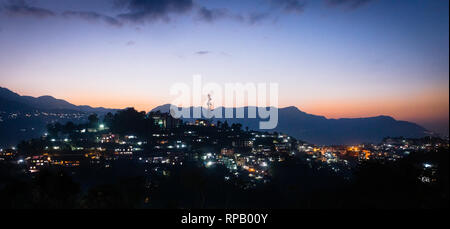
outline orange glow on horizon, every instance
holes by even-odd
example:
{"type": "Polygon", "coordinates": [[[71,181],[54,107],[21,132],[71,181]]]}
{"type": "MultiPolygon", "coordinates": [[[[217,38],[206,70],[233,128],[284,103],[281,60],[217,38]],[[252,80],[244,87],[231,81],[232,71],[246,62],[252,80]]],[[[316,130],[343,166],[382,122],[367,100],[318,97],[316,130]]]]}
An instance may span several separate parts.
{"type": "MultiPolygon", "coordinates": [[[[447,89],[428,92],[418,93],[412,95],[408,98],[375,98],[366,100],[357,98],[350,101],[341,99],[342,100],[312,101],[301,104],[292,104],[280,103],[280,108],[294,105],[301,110],[311,114],[324,116],[328,118],[351,118],[370,117],[382,115],[391,116],[398,120],[418,122],[430,120],[448,120],[449,114],[449,106],[448,87],[447,89]]],[[[138,110],[147,112],[158,106],[170,103],[170,98],[165,98],[145,99],[139,96],[127,97],[123,95],[110,96],[106,98],[99,96],[86,95],[84,96],[78,96],[62,98],[76,105],[88,105],[94,107],[101,107],[119,109],[123,109],[129,107],[133,107],[138,110]]]]}
{"type": "MultiPolygon", "coordinates": [[[[420,124],[423,123],[439,121],[448,123],[449,117],[449,89],[447,85],[441,85],[434,88],[399,96],[375,96],[371,98],[364,98],[356,95],[350,98],[339,98],[311,99],[300,102],[300,99],[292,98],[285,99],[280,97],[279,107],[295,106],[301,110],[310,114],[325,116],[327,118],[349,118],[370,117],[382,115],[387,115],[399,120],[415,122],[420,124]]],[[[169,103],[173,99],[168,96],[160,95],[156,96],[146,95],[133,90],[113,91],[112,89],[94,90],[86,89],[82,91],[68,90],[62,90],[53,92],[47,91],[29,91],[22,88],[16,89],[11,86],[12,90],[21,95],[27,95],[37,97],[42,95],[49,94],[58,99],[63,99],[75,105],[88,105],[94,107],[101,107],[119,109],[123,109],[129,107],[133,107],[138,110],[147,112],[158,106],[169,103]]]]}
{"type": "Polygon", "coordinates": [[[325,101],[310,101],[296,106],[303,111],[311,114],[320,115],[330,118],[351,118],[370,117],[384,115],[393,117],[398,120],[403,120],[407,121],[420,122],[434,120],[440,120],[444,121],[449,119],[449,88],[444,86],[442,88],[426,90],[422,92],[412,93],[406,97],[401,97],[395,98],[391,97],[366,99],[355,96],[353,100],[339,99],[333,99],[325,101]]]}

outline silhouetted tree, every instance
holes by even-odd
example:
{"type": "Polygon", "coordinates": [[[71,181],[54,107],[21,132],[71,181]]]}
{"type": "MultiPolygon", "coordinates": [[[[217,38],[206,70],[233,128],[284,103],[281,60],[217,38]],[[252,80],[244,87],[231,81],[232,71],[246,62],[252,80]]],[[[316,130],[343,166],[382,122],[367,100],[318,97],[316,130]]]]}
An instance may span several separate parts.
{"type": "Polygon", "coordinates": [[[74,132],[76,128],[76,125],[72,122],[67,122],[63,127],[63,132],[67,134],[70,134],[74,132]]]}
{"type": "Polygon", "coordinates": [[[225,121],[222,126],[222,129],[227,130],[229,129],[229,125],[227,121],[225,121]]]}
{"type": "Polygon", "coordinates": [[[99,119],[97,115],[98,114],[92,114],[88,117],[89,125],[91,128],[95,128],[98,127],[99,123],[99,119]]]}
{"type": "Polygon", "coordinates": [[[118,111],[114,116],[112,127],[112,131],[116,133],[123,134],[135,134],[139,135],[143,137],[150,134],[150,131],[154,129],[155,127],[153,120],[147,119],[145,112],[138,112],[133,108],[129,108],[124,110],[118,111]]]}
{"type": "Polygon", "coordinates": [[[109,112],[104,116],[103,123],[109,127],[111,127],[113,124],[114,119],[114,115],[110,112],[109,112]]]}

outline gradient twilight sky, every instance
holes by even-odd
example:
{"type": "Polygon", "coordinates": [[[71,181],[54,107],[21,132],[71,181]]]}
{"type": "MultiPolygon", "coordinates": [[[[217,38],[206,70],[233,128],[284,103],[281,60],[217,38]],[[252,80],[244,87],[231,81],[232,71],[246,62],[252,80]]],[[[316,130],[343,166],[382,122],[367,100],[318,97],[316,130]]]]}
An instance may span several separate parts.
{"type": "Polygon", "coordinates": [[[388,115],[398,119],[416,122],[436,131],[448,133],[449,111],[449,0],[247,0],[93,0],[0,0],[0,85],[21,94],[34,96],[49,95],[66,100],[74,104],[120,108],[132,106],[147,111],[158,105],[172,102],[173,97],[169,96],[169,87],[178,82],[191,83],[193,74],[201,74],[205,82],[227,83],[244,82],[278,82],[280,89],[280,107],[293,105],[306,112],[333,118],[388,115]]]}

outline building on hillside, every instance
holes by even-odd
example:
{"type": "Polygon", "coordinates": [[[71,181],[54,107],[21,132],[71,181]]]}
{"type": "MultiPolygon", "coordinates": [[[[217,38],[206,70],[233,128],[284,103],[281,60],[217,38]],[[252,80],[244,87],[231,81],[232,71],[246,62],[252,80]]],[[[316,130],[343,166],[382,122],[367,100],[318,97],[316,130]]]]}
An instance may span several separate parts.
{"type": "Polygon", "coordinates": [[[171,129],[179,127],[182,123],[182,120],[173,118],[169,113],[162,113],[158,111],[159,112],[153,112],[149,113],[149,117],[153,119],[156,126],[157,126],[163,129],[171,129]]]}

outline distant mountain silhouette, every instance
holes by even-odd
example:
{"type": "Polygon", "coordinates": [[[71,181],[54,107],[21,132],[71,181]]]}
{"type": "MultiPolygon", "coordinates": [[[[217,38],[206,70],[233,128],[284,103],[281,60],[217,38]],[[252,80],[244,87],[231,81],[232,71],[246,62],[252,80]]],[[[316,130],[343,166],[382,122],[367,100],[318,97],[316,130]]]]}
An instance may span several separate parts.
{"type": "Polygon", "coordinates": [[[48,111],[82,112],[89,113],[96,113],[103,114],[109,112],[115,112],[115,109],[99,108],[95,108],[88,106],[77,106],[70,103],[64,100],[58,99],[51,96],[42,96],[37,98],[29,96],[21,96],[18,94],[13,92],[8,89],[0,87],[0,111],[4,111],[8,112],[15,111],[33,111],[31,110],[48,111]]]}
{"type": "MultiPolygon", "coordinates": [[[[391,117],[387,116],[382,116],[363,118],[328,119],[323,116],[319,116],[306,113],[300,110],[296,107],[279,108],[279,122],[277,127],[273,131],[283,132],[299,139],[313,143],[326,145],[337,144],[379,143],[383,138],[388,136],[393,137],[397,137],[401,136],[414,138],[418,137],[422,137],[426,135],[426,129],[414,123],[403,121],[398,121],[391,117]]],[[[251,119],[247,118],[243,119],[214,119],[214,121],[228,121],[228,123],[242,123],[245,129],[246,125],[251,129],[255,130],[259,128],[259,123],[260,119],[251,119]]],[[[170,105],[166,104],[155,108],[151,111],[170,112],[170,105]]],[[[245,113],[246,115],[249,107],[245,107],[245,113]]],[[[194,119],[184,119],[191,122],[194,119]]],[[[237,109],[233,109],[235,114],[237,109]]],[[[193,108],[191,106],[191,114],[193,108]]]]}
{"type": "MultiPolygon", "coordinates": [[[[300,110],[296,107],[279,108],[278,127],[271,131],[283,132],[302,140],[317,144],[354,144],[359,143],[380,142],[385,136],[396,137],[400,136],[413,138],[426,136],[426,129],[414,123],[403,121],[398,121],[391,117],[387,116],[382,116],[363,118],[329,119],[323,116],[319,116],[306,113],[300,110]]],[[[88,106],[76,106],[66,101],[47,96],[36,97],[22,96],[7,89],[0,87],[0,118],[2,118],[2,113],[40,111],[52,111],[62,113],[70,113],[79,112],[87,114],[96,113],[100,115],[104,115],[108,112],[116,113],[117,109],[95,108],[88,106]]],[[[45,131],[45,124],[49,122],[59,121],[64,122],[69,120],[59,120],[55,117],[43,119],[41,118],[31,118],[20,120],[6,120],[3,116],[3,121],[0,122],[0,144],[12,144],[21,139],[38,136],[45,131]],[[29,129],[34,129],[31,135],[29,129]]],[[[241,123],[244,128],[248,127],[255,130],[259,128],[260,119],[248,119],[250,118],[238,119],[234,118],[230,119],[221,118],[213,121],[227,121],[230,123],[241,123]]],[[[170,105],[166,104],[153,109],[152,111],[170,112],[170,105]]],[[[245,114],[248,114],[248,107],[245,107],[245,114]]],[[[183,119],[186,121],[192,121],[195,119],[183,119]]],[[[235,114],[237,109],[233,109],[235,114]]]]}
{"type": "Polygon", "coordinates": [[[75,123],[85,121],[85,120],[89,114],[96,113],[101,116],[109,112],[114,112],[117,110],[102,108],[94,108],[87,106],[77,106],[65,101],[49,96],[34,97],[26,96],[22,96],[7,89],[0,87],[0,148],[6,146],[11,146],[16,144],[22,140],[39,137],[46,131],[46,126],[48,123],[57,122],[65,123],[71,121],[75,123]],[[25,116],[25,114],[34,114],[37,112],[41,112],[63,114],[70,114],[65,116],[51,115],[33,115],[25,116]],[[11,114],[22,114],[15,116],[11,116],[11,114]]]}

